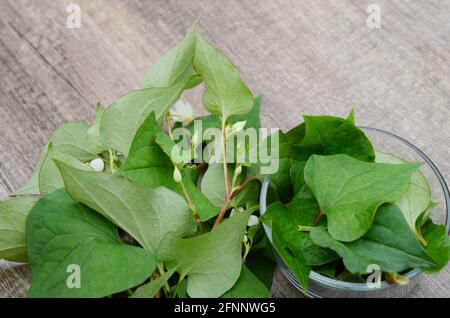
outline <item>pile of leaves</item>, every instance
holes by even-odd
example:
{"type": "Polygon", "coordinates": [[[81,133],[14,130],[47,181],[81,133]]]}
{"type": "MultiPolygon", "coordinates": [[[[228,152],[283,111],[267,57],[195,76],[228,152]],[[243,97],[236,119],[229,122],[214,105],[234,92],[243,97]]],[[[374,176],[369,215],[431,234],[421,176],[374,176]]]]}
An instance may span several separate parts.
{"type": "Polygon", "coordinates": [[[407,284],[409,280],[403,274],[411,269],[418,268],[428,273],[438,272],[448,263],[450,256],[450,241],[445,225],[435,225],[429,216],[437,203],[433,202],[430,186],[422,173],[418,169],[421,163],[409,163],[391,154],[375,152],[369,138],[354,124],[354,111],[346,119],[327,116],[305,116],[303,123],[280,136],[280,144],[283,163],[275,177],[271,177],[272,187],[269,197],[271,203],[262,220],[272,227],[273,243],[284,262],[288,265],[304,288],[308,288],[308,280],[311,270],[334,279],[352,282],[366,283],[368,274],[377,269],[379,282],[383,277],[389,283],[407,284]]]}
{"type": "Polygon", "coordinates": [[[306,288],[311,269],[337,279],[352,280],[365,274],[369,264],[378,264],[387,275],[397,281],[403,271],[413,268],[434,272],[445,266],[450,256],[450,244],[445,227],[433,224],[429,216],[434,204],[427,181],[417,169],[420,165],[407,163],[391,155],[376,153],[364,133],[355,126],[353,113],[346,119],[326,116],[306,117],[304,123],[285,133],[280,132],[268,137],[261,145],[277,146],[279,169],[268,176],[261,173],[262,162],[227,162],[228,154],[256,152],[244,138],[242,143],[228,143],[246,128],[259,129],[260,98],[255,98],[227,58],[204,39],[193,26],[182,41],[151,66],[140,90],[132,91],[105,108],[98,105],[93,124],[65,123],[54,131],[42,151],[31,179],[8,200],[0,203],[0,259],[31,263],[32,281],[28,297],[268,297],[275,264],[272,249],[259,221],[259,196],[261,180],[270,177],[271,186],[267,200],[271,204],[261,220],[272,227],[274,247],[306,288]],[[220,131],[219,148],[214,150],[224,160],[215,163],[198,160],[198,148],[214,142],[196,131],[193,119],[200,120],[204,128],[216,128],[220,131]],[[183,92],[204,85],[203,104],[210,115],[195,118],[180,98],[183,92]],[[191,134],[187,159],[182,163],[173,156],[173,149],[182,138],[173,133],[180,126],[191,134]]]}
{"type": "Polygon", "coordinates": [[[249,174],[249,167],[240,164],[195,162],[195,149],[209,141],[194,132],[192,109],[180,100],[182,92],[204,83],[203,105],[212,115],[195,118],[203,122],[203,128],[216,127],[221,131],[224,154],[236,148],[226,149],[228,140],[245,127],[259,128],[260,99],[254,97],[228,59],[202,38],[194,26],[190,28],[184,39],[151,66],[140,90],[133,91],[121,97],[105,109],[98,105],[92,126],[81,123],[65,123],[52,133],[40,156],[34,173],[28,183],[0,205],[0,259],[31,263],[32,281],[28,297],[268,297],[275,264],[272,248],[257,217],[260,183],[256,177],[249,174]],[[192,133],[192,158],[182,163],[174,159],[171,152],[178,141],[172,133],[181,126],[192,133]]]}

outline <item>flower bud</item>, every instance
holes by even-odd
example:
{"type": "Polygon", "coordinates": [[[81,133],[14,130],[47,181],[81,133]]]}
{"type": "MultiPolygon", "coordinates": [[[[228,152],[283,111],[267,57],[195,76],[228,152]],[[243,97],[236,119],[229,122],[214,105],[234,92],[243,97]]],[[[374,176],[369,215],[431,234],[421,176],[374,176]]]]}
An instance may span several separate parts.
{"type": "Polygon", "coordinates": [[[173,178],[175,182],[180,183],[182,182],[182,178],[179,168],[175,166],[173,174],[173,178]]]}
{"type": "Polygon", "coordinates": [[[89,165],[93,170],[97,172],[101,172],[104,171],[105,165],[103,160],[99,158],[93,159],[95,160],[90,161],[89,165]]]}
{"type": "Polygon", "coordinates": [[[255,226],[260,224],[259,219],[257,216],[253,215],[251,215],[248,221],[247,226],[250,227],[255,226]]]}
{"type": "Polygon", "coordinates": [[[238,175],[239,176],[242,172],[242,165],[237,165],[235,169],[235,172],[234,175],[236,179],[238,175]]]}

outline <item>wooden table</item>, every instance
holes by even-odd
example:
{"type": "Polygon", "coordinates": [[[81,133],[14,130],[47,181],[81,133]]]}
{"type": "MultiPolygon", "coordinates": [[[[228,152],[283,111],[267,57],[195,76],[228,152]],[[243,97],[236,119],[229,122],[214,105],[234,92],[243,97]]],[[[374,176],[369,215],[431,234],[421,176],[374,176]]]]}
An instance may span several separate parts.
{"type": "MultiPolygon", "coordinates": [[[[41,148],[54,128],[66,121],[91,121],[97,100],[106,105],[128,91],[137,88],[148,66],[182,38],[188,26],[201,14],[200,31],[233,61],[254,93],[264,95],[262,121],[265,126],[287,129],[297,124],[303,114],[322,114],[345,115],[352,106],[356,107],[358,123],[391,131],[410,140],[427,153],[439,167],[447,181],[450,176],[449,146],[450,142],[450,1],[436,0],[422,1],[376,0],[381,9],[381,28],[370,29],[366,24],[367,7],[373,0],[324,1],[312,0],[244,0],[190,1],[180,0],[123,1],[113,0],[0,0],[0,198],[5,199],[9,193],[19,188],[30,176],[41,148]],[[66,28],[67,6],[74,1],[81,6],[81,29],[66,28]]],[[[0,266],[0,296],[23,296],[30,278],[29,268],[3,262],[0,266]]],[[[439,274],[425,277],[419,287],[412,292],[411,297],[449,297],[450,271],[448,267],[439,274]]],[[[277,271],[273,288],[274,296],[299,297],[277,271]]],[[[200,91],[196,90],[183,97],[201,110],[200,91]]]]}

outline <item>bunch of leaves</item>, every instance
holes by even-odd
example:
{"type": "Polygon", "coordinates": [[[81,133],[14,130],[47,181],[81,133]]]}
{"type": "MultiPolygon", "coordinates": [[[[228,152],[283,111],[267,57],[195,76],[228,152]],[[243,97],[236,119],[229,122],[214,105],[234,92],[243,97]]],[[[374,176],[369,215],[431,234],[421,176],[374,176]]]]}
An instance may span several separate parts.
{"type": "Polygon", "coordinates": [[[435,225],[430,218],[431,209],[437,204],[432,201],[430,187],[425,177],[418,169],[421,164],[407,162],[390,154],[375,152],[371,143],[362,130],[355,126],[353,110],[347,118],[324,116],[304,116],[304,122],[286,133],[280,133],[280,168],[277,174],[269,177],[272,184],[268,198],[270,204],[262,220],[272,227],[273,244],[284,262],[288,265],[304,288],[308,287],[310,271],[314,270],[331,278],[355,282],[365,282],[364,276],[372,273],[371,266],[377,265],[385,277],[391,277],[391,282],[404,282],[404,277],[399,274],[415,268],[428,272],[440,271],[448,262],[450,257],[450,241],[445,225],[435,225]]]}
{"type": "Polygon", "coordinates": [[[246,124],[259,127],[259,98],[255,98],[228,59],[200,36],[194,24],[182,41],[151,66],[140,89],[125,94],[105,109],[98,104],[93,124],[67,123],[56,129],[43,149],[31,179],[7,201],[0,203],[0,259],[31,263],[32,279],[28,297],[268,297],[274,268],[274,258],[271,246],[258,222],[249,223],[249,218],[260,210],[257,203],[260,183],[240,164],[228,164],[226,160],[227,143],[235,123],[241,128],[246,124]],[[198,119],[204,122],[210,122],[221,130],[224,162],[220,164],[195,163],[194,157],[183,163],[176,162],[171,154],[176,142],[171,132],[178,124],[173,121],[173,107],[184,91],[195,87],[204,83],[203,105],[212,115],[198,119]]]}

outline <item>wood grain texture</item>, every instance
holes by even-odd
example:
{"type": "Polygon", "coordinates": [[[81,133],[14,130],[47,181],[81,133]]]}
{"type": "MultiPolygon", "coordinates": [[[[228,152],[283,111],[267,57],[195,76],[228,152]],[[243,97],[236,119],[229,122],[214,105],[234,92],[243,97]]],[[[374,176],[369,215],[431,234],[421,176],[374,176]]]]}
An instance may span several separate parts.
{"type": "MultiPolygon", "coordinates": [[[[82,10],[82,28],[66,29],[67,5],[74,1],[38,0],[0,0],[0,198],[5,199],[8,194],[23,185],[30,176],[41,149],[53,129],[65,121],[92,121],[97,101],[107,105],[129,90],[136,89],[150,63],[179,41],[190,24],[201,13],[200,29],[204,35],[227,55],[236,65],[253,92],[264,96],[262,118],[264,126],[287,129],[297,124],[303,114],[323,114],[346,115],[352,106],[356,107],[358,124],[391,131],[410,140],[432,158],[448,181],[450,176],[449,146],[450,136],[450,1],[436,0],[424,1],[350,0],[332,1],[304,0],[244,0],[201,1],[185,0],[120,1],[116,0],[77,0],[82,10]],[[370,29],[366,27],[367,5],[374,2],[381,6],[382,24],[381,29],[370,29]]],[[[0,296],[9,297],[23,296],[31,276],[27,267],[0,263],[0,296]]],[[[440,274],[424,277],[420,286],[412,292],[411,297],[450,297],[450,270],[448,266],[440,274]]],[[[273,291],[275,296],[290,297],[299,296],[277,271],[273,291]]],[[[185,98],[200,111],[200,89],[187,92],[185,98]]]]}

